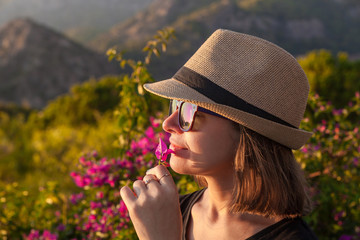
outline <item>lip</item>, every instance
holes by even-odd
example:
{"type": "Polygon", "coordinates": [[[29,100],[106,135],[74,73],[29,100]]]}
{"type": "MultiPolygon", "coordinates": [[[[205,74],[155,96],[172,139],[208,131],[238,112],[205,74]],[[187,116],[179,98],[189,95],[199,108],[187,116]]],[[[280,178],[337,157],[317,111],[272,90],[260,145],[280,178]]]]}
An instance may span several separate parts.
{"type": "Polygon", "coordinates": [[[171,149],[176,152],[176,151],[183,150],[187,150],[187,149],[186,147],[182,147],[182,146],[174,142],[173,143],[170,139],[170,149],[171,149]]]}
{"type": "Polygon", "coordinates": [[[177,146],[171,145],[170,148],[172,150],[175,152],[182,150],[186,150],[188,149],[177,146]]]}
{"type": "MultiPolygon", "coordinates": [[[[179,158],[184,159],[188,159],[190,156],[190,152],[188,148],[183,145],[185,144],[179,144],[179,142],[175,141],[173,140],[175,139],[169,139],[170,143],[170,144],[169,148],[174,151],[173,155],[175,158],[175,155],[177,160],[179,158]]],[[[174,161],[174,159],[170,159],[169,162],[174,161]]]]}

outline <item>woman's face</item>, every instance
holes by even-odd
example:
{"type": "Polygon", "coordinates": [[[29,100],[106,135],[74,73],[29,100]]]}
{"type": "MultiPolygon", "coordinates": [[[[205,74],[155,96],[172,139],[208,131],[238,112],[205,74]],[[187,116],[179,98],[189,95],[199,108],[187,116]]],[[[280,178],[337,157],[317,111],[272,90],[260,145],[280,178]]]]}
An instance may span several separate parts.
{"type": "Polygon", "coordinates": [[[176,111],[163,121],[163,129],[167,132],[171,134],[170,141],[170,148],[176,152],[171,154],[170,163],[171,168],[176,172],[182,174],[200,175],[203,176],[221,174],[223,173],[228,174],[229,170],[232,171],[235,154],[237,147],[239,133],[235,128],[233,123],[229,120],[198,111],[195,116],[193,127],[189,132],[182,132],[178,125],[178,111],[176,111]]]}

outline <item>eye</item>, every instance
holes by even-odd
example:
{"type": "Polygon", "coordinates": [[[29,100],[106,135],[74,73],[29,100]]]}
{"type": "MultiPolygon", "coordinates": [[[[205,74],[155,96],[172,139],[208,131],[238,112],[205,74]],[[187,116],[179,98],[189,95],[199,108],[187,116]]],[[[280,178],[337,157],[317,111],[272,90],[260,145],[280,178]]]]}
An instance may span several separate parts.
{"type": "Polygon", "coordinates": [[[206,114],[200,111],[198,111],[194,114],[196,114],[196,118],[205,118],[206,116],[206,114]]]}

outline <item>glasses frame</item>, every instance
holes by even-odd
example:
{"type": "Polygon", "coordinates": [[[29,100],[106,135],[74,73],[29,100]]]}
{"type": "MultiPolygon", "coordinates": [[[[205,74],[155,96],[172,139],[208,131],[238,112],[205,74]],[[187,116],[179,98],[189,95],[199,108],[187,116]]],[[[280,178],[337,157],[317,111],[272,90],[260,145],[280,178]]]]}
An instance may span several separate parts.
{"type": "Polygon", "coordinates": [[[193,126],[194,121],[196,113],[199,109],[200,108],[196,105],[188,102],[176,100],[175,99],[171,99],[170,101],[169,112],[169,116],[177,110],[178,110],[178,125],[180,129],[184,132],[187,132],[191,130],[193,126]],[[190,125],[188,129],[183,128],[180,123],[181,112],[182,106],[185,103],[191,104],[191,105],[193,112],[192,116],[191,117],[190,125]],[[176,108],[173,112],[172,106],[174,101],[176,101],[176,108]]]}

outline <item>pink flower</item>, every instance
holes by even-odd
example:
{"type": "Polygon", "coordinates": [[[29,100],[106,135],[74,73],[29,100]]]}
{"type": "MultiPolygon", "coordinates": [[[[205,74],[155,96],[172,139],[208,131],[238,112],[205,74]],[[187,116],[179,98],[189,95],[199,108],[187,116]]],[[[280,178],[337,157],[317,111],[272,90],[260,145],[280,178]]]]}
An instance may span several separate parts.
{"type": "Polygon", "coordinates": [[[319,144],[313,147],[314,152],[315,151],[318,151],[319,150],[321,146],[319,144]]]}
{"type": "Polygon", "coordinates": [[[102,191],[98,191],[100,192],[97,192],[96,196],[98,199],[102,199],[104,196],[103,192],[102,191]]]}
{"type": "Polygon", "coordinates": [[[77,203],[84,197],[84,193],[80,193],[78,194],[73,194],[70,196],[70,200],[72,204],[76,204],[77,203]]]}
{"type": "Polygon", "coordinates": [[[88,221],[88,223],[84,224],[83,228],[85,231],[89,231],[91,229],[91,225],[88,221]]]}
{"type": "Polygon", "coordinates": [[[348,235],[341,235],[339,239],[340,240],[352,240],[353,239],[352,236],[348,235]]]}
{"type": "Polygon", "coordinates": [[[105,213],[109,216],[113,216],[112,217],[114,216],[114,212],[112,208],[113,207],[110,207],[106,209],[105,208],[104,213],[105,213]]]}
{"type": "Polygon", "coordinates": [[[60,211],[56,211],[55,214],[56,217],[59,218],[61,217],[61,212],[60,211]]]}
{"type": "Polygon", "coordinates": [[[338,221],[345,216],[345,212],[343,211],[339,211],[341,212],[336,213],[334,217],[335,220],[338,221]]]}
{"type": "Polygon", "coordinates": [[[85,157],[80,157],[79,161],[81,165],[86,166],[91,166],[91,162],[90,161],[86,161],[85,157]]]}
{"type": "Polygon", "coordinates": [[[86,175],[83,179],[84,186],[90,185],[91,183],[91,178],[87,176],[86,175]]]}
{"type": "Polygon", "coordinates": [[[154,118],[155,117],[150,117],[150,121],[152,126],[156,128],[160,126],[160,121],[159,120],[154,118]]]}
{"type": "Polygon", "coordinates": [[[96,219],[96,215],[90,215],[89,218],[90,221],[95,221],[96,219]]]}
{"type": "Polygon", "coordinates": [[[355,157],[353,159],[353,164],[356,168],[359,164],[359,159],[355,157]]]}
{"type": "Polygon", "coordinates": [[[109,180],[111,179],[107,180],[107,182],[111,187],[115,187],[115,181],[113,179],[109,180]]]}
{"type": "Polygon", "coordinates": [[[300,150],[304,153],[308,153],[308,148],[304,147],[300,150]]]}
{"type": "Polygon", "coordinates": [[[168,166],[168,163],[166,161],[168,155],[175,152],[172,150],[167,148],[166,144],[164,142],[160,137],[159,139],[159,143],[156,149],[155,154],[156,156],[159,160],[159,164],[164,164],[162,165],[168,166]]]}
{"type": "MultiPolygon", "coordinates": [[[[100,219],[100,223],[102,224],[106,224],[107,220],[107,218],[108,217],[104,216],[100,219]]],[[[104,230],[104,229],[103,228],[103,230],[104,230]]]]}
{"type": "Polygon", "coordinates": [[[337,115],[341,115],[343,113],[343,109],[333,109],[332,113],[334,113],[332,114],[336,116],[337,115]]]}
{"type": "Polygon", "coordinates": [[[153,128],[149,127],[145,132],[145,135],[149,138],[154,138],[155,137],[155,133],[153,128]]]}
{"type": "Polygon", "coordinates": [[[30,233],[27,237],[26,239],[31,240],[36,239],[40,237],[39,231],[37,230],[32,229],[30,233]]]}
{"type": "Polygon", "coordinates": [[[91,201],[90,204],[90,208],[93,209],[100,208],[101,207],[101,203],[99,203],[91,201]]]}
{"type": "Polygon", "coordinates": [[[321,133],[322,131],[322,133],[326,131],[326,126],[323,125],[318,128],[321,133]]]}
{"type": "Polygon", "coordinates": [[[58,225],[57,230],[59,231],[63,231],[67,228],[62,224],[59,224],[61,225],[58,225]]]}
{"type": "Polygon", "coordinates": [[[57,235],[53,234],[51,234],[51,232],[47,230],[44,230],[43,235],[42,235],[44,240],[57,240],[57,235]]]}
{"type": "Polygon", "coordinates": [[[353,129],[353,133],[356,133],[354,134],[358,133],[359,129],[360,128],[356,127],[353,129]]]}
{"type": "Polygon", "coordinates": [[[128,212],[127,209],[127,208],[124,202],[122,200],[120,201],[119,212],[121,217],[127,217],[128,212]]]}
{"type": "Polygon", "coordinates": [[[87,170],[87,174],[89,175],[93,175],[96,174],[96,169],[95,168],[91,168],[87,170]]]}

